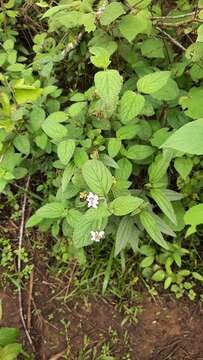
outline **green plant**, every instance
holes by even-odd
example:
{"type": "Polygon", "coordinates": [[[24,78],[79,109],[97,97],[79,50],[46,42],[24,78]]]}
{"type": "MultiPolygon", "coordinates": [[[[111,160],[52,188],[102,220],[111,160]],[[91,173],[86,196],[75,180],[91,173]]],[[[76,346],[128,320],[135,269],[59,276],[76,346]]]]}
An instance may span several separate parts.
{"type": "Polygon", "coordinates": [[[21,355],[23,356],[23,359],[29,359],[31,360],[31,357],[23,351],[22,346],[21,344],[17,342],[17,338],[19,337],[19,333],[18,329],[14,328],[0,328],[0,359],[3,360],[7,359],[12,360],[17,360],[18,356],[21,355]]]}
{"type": "Polygon", "coordinates": [[[25,189],[31,202],[34,213],[27,222],[27,229],[36,226],[42,231],[49,231],[56,240],[62,238],[62,248],[56,244],[53,251],[64,262],[74,256],[82,266],[85,262],[85,248],[89,246],[102,247],[104,242],[111,244],[104,276],[103,294],[108,286],[114,257],[120,256],[123,273],[125,269],[125,256],[129,249],[138,255],[146,245],[152,247],[154,252],[142,261],[140,266],[155,271],[151,278],[156,282],[159,275],[164,280],[165,288],[180,282],[182,268],[181,257],[190,253],[188,242],[201,237],[203,220],[202,209],[202,160],[203,114],[201,101],[203,92],[202,83],[203,74],[202,1],[197,4],[180,0],[165,13],[161,2],[131,0],[124,3],[117,1],[96,3],[90,0],[49,3],[40,1],[27,9],[25,0],[10,1],[3,6],[0,22],[2,29],[6,27],[7,31],[0,33],[1,40],[0,63],[1,68],[0,119],[0,191],[6,195],[17,181],[22,185],[24,178],[29,175],[33,181],[30,189],[25,189]],[[32,34],[31,45],[24,47],[19,26],[22,7],[31,12],[40,33],[35,34],[35,25],[26,25],[32,34]],[[181,270],[169,274],[169,265],[171,261],[181,270]],[[157,253],[158,268],[151,267],[155,259],[157,253]],[[37,25],[37,15],[40,11],[41,26],[37,25]]]}

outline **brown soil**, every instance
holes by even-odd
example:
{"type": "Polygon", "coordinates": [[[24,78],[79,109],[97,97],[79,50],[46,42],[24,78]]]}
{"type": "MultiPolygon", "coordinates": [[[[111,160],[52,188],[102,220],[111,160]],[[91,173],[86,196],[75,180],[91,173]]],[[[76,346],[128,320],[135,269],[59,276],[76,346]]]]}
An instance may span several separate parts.
{"type": "MultiPolygon", "coordinates": [[[[32,320],[30,332],[35,348],[34,360],[54,360],[61,359],[76,360],[109,359],[104,357],[93,357],[93,348],[99,354],[103,344],[109,344],[111,355],[117,359],[148,360],[203,360],[203,311],[200,304],[181,300],[177,301],[168,296],[158,296],[154,301],[146,292],[142,301],[132,305],[142,307],[142,311],[138,316],[138,322],[132,323],[128,320],[123,327],[121,324],[126,315],[119,311],[113,299],[106,299],[99,297],[89,298],[84,296],[66,304],[56,299],[56,294],[64,295],[68,288],[70,281],[55,280],[45,271],[43,262],[38,259],[38,264],[35,268],[32,297],[32,320]],[[80,351],[84,350],[85,339],[90,339],[82,358],[80,351]]],[[[20,327],[22,338],[26,346],[25,337],[19,317],[17,297],[9,290],[4,290],[0,295],[3,306],[3,316],[0,326],[20,327]]],[[[24,312],[27,313],[28,293],[24,290],[24,312]]]]}

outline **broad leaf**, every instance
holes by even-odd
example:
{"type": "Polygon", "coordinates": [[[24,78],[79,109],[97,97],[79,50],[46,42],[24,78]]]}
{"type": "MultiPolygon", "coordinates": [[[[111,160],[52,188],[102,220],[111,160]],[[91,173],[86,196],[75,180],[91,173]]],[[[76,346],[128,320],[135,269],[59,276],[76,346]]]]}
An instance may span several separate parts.
{"type": "Polygon", "coordinates": [[[188,123],[179,129],[167,139],[167,141],[160,147],[165,148],[169,148],[181,151],[182,152],[190,154],[203,155],[203,119],[198,119],[200,120],[193,121],[188,123]]]}
{"type": "Polygon", "coordinates": [[[62,164],[66,165],[68,164],[70,160],[73,155],[75,148],[75,141],[70,139],[71,140],[65,140],[60,143],[59,144],[57,148],[57,153],[59,158],[62,163],[62,164]]]}
{"type": "Polygon", "coordinates": [[[43,219],[54,219],[62,217],[64,212],[64,205],[61,203],[57,202],[53,202],[45,205],[38,209],[35,214],[36,214],[36,216],[40,217],[43,219]]]}
{"type": "Polygon", "coordinates": [[[91,190],[97,194],[102,196],[106,196],[110,190],[112,185],[112,176],[110,172],[107,168],[101,161],[97,160],[88,160],[84,165],[82,169],[82,173],[85,180],[88,186],[91,190]]]}
{"type": "Polygon", "coordinates": [[[90,58],[91,61],[93,65],[95,65],[97,67],[106,69],[110,63],[109,57],[109,53],[103,48],[101,47],[94,47],[90,48],[90,50],[91,54],[93,54],[90,58]]]}
{"type": "Polygon", "coordinates": [[[141,113],[144,107],[145,101],[144,97],[129,90],[125,92],[121,99],[119,109],[119,117],[122,123],[125,124],[134,119],[137,115],[141,113]]]}
{"type": "Polygon", "coordinates": [[[117,70],[108,70],[104,71],[96,72],[95,77],[95,84],[98,94],[107,104],[111,102],[115,102],[116,101],[121,89],[122,83],[122,78],[117,70]]]}
{"type": "Polygon", "coordinates": [[[115,199],[110,205],[111,210],[113,214],[117,216],[121,216],[126,215],[134,211],[140,207],[144,202],[141,198],[136,197],[129,195],[127,196],[121,196],[115,199]]]}
{"type": "Polygon", "coordinates": [[[136,14],[130,14],[123,17],[119,24],[119,29],[123,37],[127,39],[131,43],[137,35],[141,33],[150,33],[151,31],[151,22],[149,18],[150,16],[149,12],[145,10],[142,10],[136,14]]]}
{"type": "Polygon", "coordinates": [[[179,174],[183,180],[186,180],[188,176],[191,172],[193,167],[193,163],[192,159],[188,157],[189,158],[182,157],[180,158],[176,158],[174,164],[174,166],[176,170],[179,174]]]}
{"type": "Polygon", "coordinates": [[[57,122],[53,119],[48,119],[48,118],[43,122],[42,127],[43,131],[50,137],[53,139],[60,139],[64,138],[67,134],[67,130],[65,126],[57,122]]]}
{"type": "Polygon", "coordinates": [[[119,153],[121,146],[121,141],[119,139],[113,138],[109,140],[108,147],[108,152],[109,156],[113,158],[119,153]]]}
{"type": "Polygon", "coordinates": [[[14,142],[14,145],[18,151],[22,153],[22,154],[29,155],[30,151],[30,143],[28,135],[17,135],[14,139],[13,144],[14,142]]]}
{"type": "Polygon", "coordinates": [[[185,213],[184,217],[184,221],[186,225],[190,225],[190,226],[187,231],[186,236],[188,236],[196,232],[196,227],[201,224],[203,224],[203,204],[200,204],[193,206],[185,213]]]}
{"type": "Polygon", "coordinates": [[[127,158],[137,161],[143,160],[147,158],[153,154],[155,150],[154,148],[148,145],[133,145],[127,150],[125,154],[127,158]]]}
{"type": "Polygon", "coordinates": [[[106,6],[106,7],[103,14],[102,15],[100,19],[100,20],[101,25],[105,25],[103,26],[109,25],[119,17],[123,14],[124,14],[124,10],[122,4],[119,2],[113,2],[106,6]]]}
{"type": "Polygon", "coordinates": [[[158,71],[144,76],[138,80],[137,85],[138,91],[147,94],[152,94],[162,89],[167,83],[169,79],[171,74],[170,71],[158,71]]]}
{"type": "Polygon", "coordinates": [[[193,119],[198,119],[203,117],[203,109],[202,105],[203,91],[203,87],[194,87],[190,89],[187,96],[182,96],[179,101],[180,104],[185,111],[185,114],[193,119]]]}

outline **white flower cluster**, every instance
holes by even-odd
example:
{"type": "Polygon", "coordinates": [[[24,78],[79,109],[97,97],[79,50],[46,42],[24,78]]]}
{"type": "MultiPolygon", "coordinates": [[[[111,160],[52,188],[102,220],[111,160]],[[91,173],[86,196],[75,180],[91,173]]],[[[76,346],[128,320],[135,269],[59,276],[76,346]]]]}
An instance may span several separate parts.
{"type": "Polygon", "coordinates": [[[91,239],[92,241],[99,242],[104,236],[104,231],[91,231],[91,239]]]}
{"type": "Polygon", "coordinates": [[[93,208],[97,208],[99,203],[99,199],[98,195],[91,192],[90,191],[87,197],[88,207],[88,208],[92,207],[93,208]]]}

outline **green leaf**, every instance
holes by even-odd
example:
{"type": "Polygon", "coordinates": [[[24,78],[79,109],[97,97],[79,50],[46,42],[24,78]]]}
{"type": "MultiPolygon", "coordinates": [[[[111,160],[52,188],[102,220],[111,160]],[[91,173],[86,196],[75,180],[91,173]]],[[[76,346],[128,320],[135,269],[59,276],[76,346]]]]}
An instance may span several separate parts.
{"type": "Polygon", "coordinates": [[[5,328],[0,328],[0,346],[4,346],[11,343],[15,342],[17,338],[19,335],[19,330],[15,328],[11,328],[3,327],[5,328]]]}
{"type": "Polygon", "coordinates": [[[156,243],[162,247],[167,250],[169,250],[169,248],[168,244],[164,239],[155,220],[151,214],[147,211],[142,211],[139,215],[141,223],[149,235],[156,243]]]}
{"type": "Polygon", "coordinates": [[[115,257],[126,247],[128,243],[134,242],[135,246],[135,248],[138,247],[138,242],[139,240],[138,235],[138,231],[136,227],[132,218],[127,216],[125,217],[123,217],[119,224],[116,234],[115,251],[114,255],[115,257]]]}
{"type": "Polygon", "coordinates": [[[115,174],[116,178],[121,180],[124,179],[128,179],[131,174],[132,170],[132,164],[128,159],[124,158],[120,159],[117,163],[119,167],[120,168],[116,169],[115,174]]]}
{"type": "Polygon", "coordinates": [[[119,153],[121,146],[121,141],[119,139],[113,138],[109,140],[108,145],[108,153],[111,158],[113,158],[119,153]]]}
{"type": "Polygon", "coordinates": [[[185,111],[185,114],[193,119],[196,119],[203,118],[203,109],[202,105],[203,91],[203,87],[194,87],[190,89],[187,96],[182,96],[179,101],[179,103],[185,111]]]}
{"type": "Polygon", "coordinates": [[[158,100],[170,101],[175,99],[178,97],[179,93],[179,89],[177,84],[173,79],[169,79],[164,87],[163,87],[159,90],[151,94],[152,97],[158,100]]]}
{"type": "Polygon", "coordinates": [[[54,219],[62,217],[62,216],[64,212],[64,206],[62,203],[56,202],[51,202],[53,203],[48,203],[37,210],[35,214],[36,214],[36,216],[40,217],[43,219],[54,219]]]}
{"type": "Polygon", "coordinates": [[[17,135],[14,139],[13,143],[17,150],[22,153],[22,154],[29,155],[30,151],[30,143],[28,135],[17,135]]]}
{"type": "Polygon", "coordinates": [[[101,26],[102,25],[107,26],[109,25],[119,17],[123,14],[125,13],[122,4],[119,2],[113,2],[106,6],[106,7],[100,19],[101,26]]]}
{"type": "Polygon", "coordinates": [[[117,101],[117,98],[120,92],[122,84],[122,78],[117,70],[104,70],[106,71],[101,71],[96,73],[94,78],[95,80],[95,84],[98,94],[107,104],[113,102],[117,101]]]}
{"type": "Polygon", "coordinates": [[[126,157],[130,159],[138,161],[143,160],[147,158],[153,154],[155,150],[154,148],[148,145],[132,145],[125,153],[126,157]]]}
{"type": "Polygon", "coordinates": [[[54,121],[52,122],[56,121],[54,122],[59,123],[66,121],[67,119],[67,114],[65,112],[61,111],[56,111],[52,113],[45,119],[48,121],[54,121]]]}
{"type": "Polygon", "coordinates": [[[70,163],[66,166],[66,167],[63,173],[62,178],[61,184],[62,188],[62,192],[65,192],[66,188],[68,185],[74,173],[75,168],[74,164],[70,163]]]}
{"type": "Polygon", "coordinates": [[[82,169],[82,173],[85,181],[90,189],[97,194],[102,196],[106,196],[110,190],[112,185],[112,176],[110,172],[107,168],[101,161],[95,159],[93,160],[88,160],[84,165],[82,169]]]}
{"type": "Polygon", "coordinates": [[[86,161],[88,161],[89,158],[88,157],[87,153],[84,148],[76,148],[74,154],[74,161],[75,165],[79,167],[80,168],[84,165],[86,161]]]}
{"type": "Polygon", "coordinates": [[[203,282],[203,276],[200,274],[196,272],[192,272],[192,275],[195,279],[201,281],[199,282],[203,282]]]}
{"type": "Polygon", "coordinates": [[[19,83],[16,84],[14,88],[15,90],[15,94],[16,100],[18,104],[31,103],[35,101],[42,93],[42,89],[40,88],[35,88],[34,86],[24,85],[20,79],[19,83]]]}
{"type": "Polygon", "coordinates": [[[89,50],[91,54],[93,54],[94,55],[90,57],[90,59],[93,65],[95,65],[97,67],[106,69],[109,66],[110,62],[109,58],[109,54],[104,48],[100,47],[91,47],[89,50]]]}
{"type": "Polygon", "coordinates": [[[125,196],[121,196],[112,201],[112,202],[110,205],[111,210],[113,214],[117,216],[121,216],[126,215],[134,211],[140,207],[144,202],[141,198],[136,197],[129,195],[125,196]]]}
{"type": "Polygon", "coordinates": [[[139,252],[143,255],[148,256],[146,257],[153,256],[157,253],[156,252],[155,249],[152,247],[148,245],[142,245],[139,250],[139,252]]]}
{"type": "Polygon", "coordinates": [[[171,73],[170,71],[156,71],[158,72],[151,73],[144,76],[138,80],[137,85],[138,91],[144,93],[148,94],[152,94],[162,89],[167,83],[170,77],[171,73]]]}
{"type": "Polygon", "coordinates": [[[120,101],[119,112],[119,117],[122,123],[125,124],[134,119],[137,115],[141,113],[144,107],[145,101],[144,97],[141,95],[129,90],[125,92],[120,101]]]}
{"type": "Polygon", "coordinates": [[[75,149],[75,141],[70,139],[71,140],[65,140],[60,143],[59,144],[57,148],[57,153],[60,160],[62,164],[67,165],[72,157],[75,149]]]}
{"type": "Polygon", "coordinates": [[[183,126],[170,136],[167,140],[161,147],[162,148],[169,148],[190,154],[203,155],[203,119],[201,119],[194,121],[190,122],[183,126]]]}
{"type": "Polygon", "coordinates": [[[159,182],[167,172],[169,165],[173,156],[173,151],[168,149],[165,149],[162,154],[156,158],[149,168],[148,172],[149,174],[149,180],[152,185],[153,183],[153,186],[159,182]]]}
{"type": "Polygon", "coordinates": [[[190,236],[192,234],[196,232],[196,227],[201,224],[203,224],[203,204],[200,204],[193,206],[187,211],[186,212],[184,216],[184,221],[186,225],[190,225],[190,226],[187,231],[186,236],[190,236]]]}
{"type": "Polygon", "coordinates": [[[192,162],[191,158],[182,157],[180,158],[176,158],[174,164],[174,166],[176,170],[179,174],[183,180],[186,180],[188,176],[191,172],[193,167],[193,160],[192,162]]]}
{"type": "Polygon", "coordinates": [[[154,260],[154,256],[149,256],[145,258],[140,262],[140,267],[144,268],[149,267],[153,264],[154,260]]]}
{"type": "Polygon", "coordinates": [[[150,190],[150,194],[151,196],[163,212],[175,225],[177,222],[175,214],[173,207],[171,203],[166,196],[162,190],[157,188],[158,189],[152,189],[150,190]]]}
{"type": "Polygon", "coordinates": [[[42,128],[45,133],[51,138],[54,139],[59,139],[57,140],[64,138],[67,134],[67,130],[65,126],[57,122],[53,119],[49,119],[47,118],[42,125],[42,128]]]}
{"type": "Polygon", "coordinates": [[[105,227],[107,223],[107,219],[109,215],[110,215],[105,207],[100,206],[96,209],[89,209],[86,213],[81,215],[79,223],[76,224],[74,228],[73,237],[73,241],[75,248],[79,248],[93,244],[93,242],[91,239],[91,231],[99,231],[104,230],[105,227]]]}
{"type": "Polygon", "coordinates": [[[9,344],[4,347],[0,349],[0,359],[5,360],[17,360],[18,355],[22,352],[22,345],[18,343],[11,343],[13,344],[9,344]]]}
{"type": "Polygon", "coordinates": [[[119,29],[123,37],[127,39],[131,43],[137,35],[141,33],[150,33],[151,31],[151,22],[149,18],[150,16],[149,12],[145,10],[140,10],[136,15],[132,14],[127,15],[122,17],[122,18],[119,24],[119,29]]]}
{"type": "Polygon", "coordinates": [[[117,130],[116,134],[117,138],[121,139],[122,140],[128,140],[132,139],[139,133],[140,127],[139,125],[132,124],[129,125],[123,126],[117,130]]]}
{"type": "Polygon", "coordinates": [[[152,279],[153,280],[157,282],[163,281],[165,277],[165,272],[162,270],[158,270],[153,274],[152,279]]]}
{"type": "Polygon", "coordinates": [[[141,51],[143,56],[145,56],[149,58],[163,58],[165,57],[164,52],[164,44],[162,40],[161,39],[157,39],[153,38],[155,39],[148,39],[142,42],[141,47],[141,51]]]}

